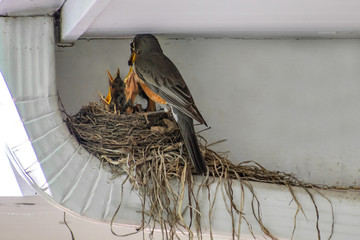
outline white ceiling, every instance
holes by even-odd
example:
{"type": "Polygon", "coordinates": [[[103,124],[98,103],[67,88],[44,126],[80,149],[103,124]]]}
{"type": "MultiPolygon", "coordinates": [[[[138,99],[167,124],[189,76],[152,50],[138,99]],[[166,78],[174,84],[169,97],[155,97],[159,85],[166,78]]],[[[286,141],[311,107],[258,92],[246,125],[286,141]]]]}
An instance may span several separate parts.
{"type": "MultiPolygon", "coordinates": [[[[229,0],[217,1],[199,0],[195,1],[191,0],[174,1],[162,0],[119,1],[115,0],[67,0],[64,5],[62,16],[62,35],[64,41],[74,41],[80,37],[92,38],[123,37],[142,32],[180,36],[240,37],[280,37],[284,36],[341,37],[360,37],[360,0],[316,0],[229,0]]],[[[0,0],[0,15],[44,15],[54,13],[62,4],[65,0],[0,0]]]]}
{"type": "Polygon", "coordinates": [[[68,19],[64,22],[70,22],[76,33],[74,38],[69,30],[63,35],[65,40],[73,40],[80,36],[89,38],[96,37],[122,37],[143,32],[181,36],[239,37],[296,36],[335,37],[349,37],[360,36],[360,0],[347,0],[343,1],[333,0],[250,0],[231,0],[217,1],[199,0],[195,1],[191,0],[173,1],[164,0],[140,1],[133,2],[109,0],[101,1],[92,0],[88,11],[92,17],[85,11],[81,20],[69,21],[72,17],[68,12],[79,7],[74,7],[76,0],[68,0],[65,4],[63,17],[68,19]],[[83,29],[78,32],[77,24],[83,29]],[[67,10],[66,5],[71,6],[67,10]]]}
{"type": "Polygon", "coordinates": [[[356,0],[339,1],[335,0],[250,0],[231,0],[217,1],[199,0],[195,1],[191,0],[174,1],[162,0],[155,0],[151,1],[138,1],[138,4],[128,3],[121,1],[112,1],[90,25],[83,35],[88,37],[105,36],[119,36],[141,32],[180,34],[211,35],[220,36],[224,35],[239,36],[244,35],[271,34],[300,34],[331,34],[332,32],[349,33],[360,30],[360,1],[356,0]]]}

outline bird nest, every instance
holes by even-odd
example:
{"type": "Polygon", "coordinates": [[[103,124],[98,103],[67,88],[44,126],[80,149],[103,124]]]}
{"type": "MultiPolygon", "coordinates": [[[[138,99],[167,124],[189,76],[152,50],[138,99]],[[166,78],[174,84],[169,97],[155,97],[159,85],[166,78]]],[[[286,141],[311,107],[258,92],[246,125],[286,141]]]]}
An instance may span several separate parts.
{"type": "MultiPolygon", "coordinates": [[[[296,186],[304,188],[311,198],[315,207],[317,216],[316,229],[320,238],[320,231],[318,226],[319,214],[312,193],[307,189],[319,187],[310,184],[306,184],[296,179],[293,175],[277,171],[270,171],[255,162],[250,161],[234,164],[228,160],[226,154],[218,153],[210,149],[211,144],[198,134],[199,145],[208,169],[207,174],[201,177],[201,183],[199,187],[195,187],[193,174],[197,174],[191,163],[179,130],[174,120],[166,113],[162,111],[146,113],[121,114],[106,110],[100,103],[90,103],[73,116],[67,116],[66,122],[71,132],[82,146],[111,168],[114,176],[128,174],[125,181],[129,181],[138,192],[143,205],[142,214],[142,223],[139,229],[150,229],[150,236],[154,233],[155,228],[160,228],[167,239],[178,238],[179,231],[188,233],[191,239],[195,234],[193,228],[200,237],[202,232],[200,220],[202,210],[197,198],[200,188],[208,190],[209,210],[209,232],[212,239],[212,231],[211,216],[217,192],[221,191],[229,214],[232,220],[233,238],[240,237],[240,228],[241,220],[247,224],[249,231],[255,239],[255,234],[243,213],[244,203],[235,203],[232,186],[233,181],[239,181],[243,193],[245,187],[252,193],[252,212],[263,233],[272,239],[277,239],[262,222],[260,211],[260,204],[251,184],[252,181],[285,185],[299,208],[294,217],[294,226],[292,233],[294,234],[296,226],[296,216],[302,208],[292,188],[296,186]],[[216,184],[216,192],[210,191],[210,184],[216,184]],[[237,227],[235,223],[235,219],[240,219],[237,227]],[[189,219],[183,217],[186,211],[189,219]],[[174,186],[174,182],[178,183],[178,187],[174,186]]],[[[119,210],[120,205],[113,218],[119,210]]]]}

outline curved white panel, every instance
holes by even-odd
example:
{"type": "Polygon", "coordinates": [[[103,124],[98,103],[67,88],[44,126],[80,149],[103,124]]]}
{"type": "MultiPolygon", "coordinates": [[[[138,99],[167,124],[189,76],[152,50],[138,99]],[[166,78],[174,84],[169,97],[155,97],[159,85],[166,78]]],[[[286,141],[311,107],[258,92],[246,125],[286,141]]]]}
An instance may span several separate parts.
{"type": "Polygon", "coordinates": [[[110,180],[111,175],[100,166],[100,161],[83,149],[71,135],[62,119],[58,104],[58,99],[55,81],[55,61],[53,19],[48,17],[32,17],[28,18],[1,18],[0,22],[3,33],[0,39],[1,47],[1,68],[30,141],[9,144],[9,151],[15,164],[40,193],[45,193],[48,199],[70,209],[72,211],[88,218],[109,221],[120,200],[120,191],[115,191],[114,188],[120,189],[122,183],[121,179],[110,180]],[[112,202],[110,202],[102,196],[111,196],[112,202]],[[35,150],[36,156],[30,157],[29,153],[35,150]],[[106,208],[108,213],[104,214],[106,208]]]}

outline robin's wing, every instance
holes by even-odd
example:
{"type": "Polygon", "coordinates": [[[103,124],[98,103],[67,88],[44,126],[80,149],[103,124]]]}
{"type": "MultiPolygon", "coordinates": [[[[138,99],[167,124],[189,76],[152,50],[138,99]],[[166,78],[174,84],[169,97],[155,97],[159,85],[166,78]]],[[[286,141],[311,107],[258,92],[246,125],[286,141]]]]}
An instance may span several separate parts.
{"type": "Polygon", "coordinates": [[[194,102],[190,92],[180,73],[176,67],[164,54],[155,53],[153,54],[149,53],[144,56],[138,55],[135,62],[135,69],[136,73],[147,85],[152,91],[162,97],[166,102],[175,107],[180,111],[201,123],[206,125],[205,121],[201,115],[194,102]]]}

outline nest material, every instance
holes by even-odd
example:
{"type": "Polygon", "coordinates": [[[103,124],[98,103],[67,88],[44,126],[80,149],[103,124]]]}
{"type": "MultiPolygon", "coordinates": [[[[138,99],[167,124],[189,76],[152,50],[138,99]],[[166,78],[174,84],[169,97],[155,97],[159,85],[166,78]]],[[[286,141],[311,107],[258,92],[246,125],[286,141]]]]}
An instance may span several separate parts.
{"type": "MultiPolygon", "coordinates": [[[[151,152],[156,149],[161,149],[166,152],[172,151],[182,144],[180,132],[178,131],[176,123],[167,118],[166,112],[156,112],[147,114],[135,113],[130,115],[122,114],[115,114],[106,110],[100,105],[96,103],[90,103],[90,105],[84,107],[74,116],[67,118],[67,124],[70,130],[84,148],[94,155],[108,163],[112,168],[113,172],[116,173],[123,170],[122,164],[129,164],[129,154],[133,158],[143,161],[150,160],[151,152]]],[[[132,163],[139,165],[142,162],[138,161],[132,163]]]]}
{"type": "MultiPolygon", "coordinates": [[[[160,153],[165,157],[166,171],[170,176],[179,173],[179,168],[183,167],[185,162],[190,162],[189,157],[176,122],[166,113],[162,111],[147,113],[137,113],[129,115],[123,114],[115,114],[104,109],[100,104],[95,103],[91,103],[87,106],[85,106],[75,115],[67,118],[67,124],[71,132],[77,139],[82,146],[94,155],[108,163],[112,168],[115,174],[124,169],[122,164],[139,166],[147,161],[152,161],[154,152],[160,153]],[[129,161],[129,154],[136,161],[129,161]]],[[[239,177],[245,180],[295,186],[305,186],[305,184],[297,180],[293,175],[275,171],[268,171],[260,165],[251,161],[242,162],[241,164],[235,165],[228,160],[225,154],[220,154],[211,150],[205,139],[198,135],[201,150],[205,161],[209,169],[209,176],[219,177],[223,176],[225,170],[228,170],[227,174],[227,178],[236,179],[239,177]]],[[[195,174],[194,168],[192,172],[195,174]]]]}
{"type": "MultiPolygon", "coordinates": [[[[176,124],[174,120],[165,112],[137,113],[129,115],[110,112],[106,110],[99,104],[91,102],[88,106],[84,106],[75,116],[68,116],[66,122],[71,132],[88,151],[110,166],[115,176],[124,172],[129,176],[125,179],[130,181],[138,191],[143,205],[142,214],[142,225],[140,229],[150,228],[152,234],[156,226],[160,226],[166,239],[178,238],[178,231],[187,231],[191,239],[194,235],[190,226],[195,225],[197,235],[201,236],[200,214],[201,210],[196,197],[197,193],[194,189],[193,175],[195,171],[189,163],[189,157],[176,124]],[[170,183],[174,178],[180,183],[180,187],[175,187],[170,183]],[[183,217],[186,210],[190,216],[190,221],[186,222],[183,217]],[[184,206],[184,199],[188,200],[188,205],[184,206]]],[[[210,197],[210,184],[217,182],[216,192],[220,186],[225,202],[231,201],[229,206],[225,203],[232,220],[233,238],[240,237],[240,230],[241,220],[247,223],[249,231],[255,237],[251,227],[243,213],[243,202],[239,204],[233,201],[232,180],[239,180],[243,192],[244,188],[248,188],[253,195],[252,208],[253,214],[264,234],[273,239],[277,239],[263,224],[260,212],[260,204],[252,188],[250,180],[260,182],[285,185],[289,190],[298,208],[294,217],[294,226],[292,234],[294,234],[296,226],[296,217],[299,212],[304,212],[292,189],[293,185],[303,187],[312,199],[316,212],[317,219],[316,228],[320,240],[319,213],[312,194],[308,189],[320,187],[310,184],[306,184],[296,179],[293,175],[281,172],[267,170],[257,163],[249,161],[235,165],[228,160],[225,154],[219,154],[210,149],[205,139],[198,135],[201,151],[208,168],[208,172],[199,188],[204,188],[208,190],[210,207],[209,214],[210,235],[212,239],[211,219],[216,193],[210,197]],[[238,225],[234,224],[235,218],[239,219],[238,225]]]]}

